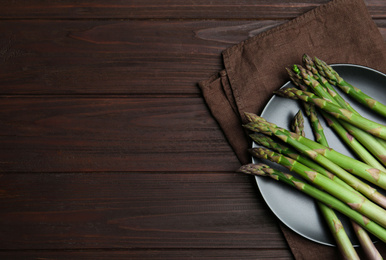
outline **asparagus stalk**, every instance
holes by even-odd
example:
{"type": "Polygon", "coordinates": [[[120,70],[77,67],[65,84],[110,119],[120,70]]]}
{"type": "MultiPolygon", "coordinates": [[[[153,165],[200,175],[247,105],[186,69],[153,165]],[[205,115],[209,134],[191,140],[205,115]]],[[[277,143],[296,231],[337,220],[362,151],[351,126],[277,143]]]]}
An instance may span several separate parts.
{"type": "Polygon", "coordinates": [[[295,150],[285,145],[278,142],[278,141],[274,140],[268,136],[262,134],[254,133],[249,135],[253,141],[262,146],[263,146],[268,149],[273,150],[279,153],[289,157],[300,162],[301,163],[317,171],[330,178],[330,179],[334,179],[333,177],[334,175],[326,170],[318,164],[316,163],[312,160],[300,154],[295,150]]]}
{"type": "Polygon", "coordinates": [[[246,116],[250,123],[243,126],[255,132],[262,132],[266,134],[271,135],[277,130],[288,139],[293,139],[310,148],[314,151],[321,154],[336,164],[347,170],[349,170],[356,175],[369,181],[375,184],[384,189],[386,189],[386,172],[380,170],[372,167],[360,161],[350,157],[338,152],[331,148],[322,145],[305,137],[300,136],[295,133],[291,132],[272,123],[268,122],[263,118],[251,113],[246,113],[246,116]]]}
{"type": "Polygon", "coordinates": [[[355,233],[358,238],[359,242],[363,249],[365,254],[369,260],[382,260],[383,258],[375,246],[373,242],[364,228],[357,224],[356,222],[352,221],[352,225],[355,233]]]}
{"type": "Polygon", "coordinates": [[[381,138],[386,140],[386,126],[373,121],[361,116],[346,109],[340,107],[330,101],[323,99],[319,98],[311,92],[299,90],[299,89],[288,87],[290,88],[281,89],[275,93],[282,96],[294,99],[299,99],[305,102],[314,104],[321,109],[329,113],[335,117],[343,120],[373,135],[381,138]]]}
{"type": "MultiPolygon", "coordinates": [[[[260,132],[269,135],[273,135],[279,138],[290,145],[303,154],[320,164],[328,170],[336,175],[356,190],[363,194],[373,201],[386,208],[386,197],[378,192],[373,188],[367,184],[355,177],[339,166],[335,163],[330,160],[323,155],[310,148],[299,141],[299,136],[301,140],[307,140],[307,142],[311,142],[317,145],[323,146],[309,139],[288,131],[284,129],[280,128],[273,124],[265,121],[263,118],[260,122],[251,122],[245,125],[246,128],[256,132],[260,132]]],[[[366,171],[367,175],[365,177],[374,181],[376,180],[366,171]]],[[[375,170],[379,171],[378,169],[375,170]]]]}
{"type": "MultiPolygon", "coordinates": [[[[367,163],[379,169],[385,170],[384,165],[386,165],[386,148],[379,139],[364,131],[344,121],[340,122],[330,117],[328,122],[334,123],[333,128],[337,133],[353,150],[358,156],[367,163]],[[341,129],[335,129],[340,127],[341,124],[350,134],[350,138],[355,137],[357,140],[352,140],[352,142],[347,142],[347,140],[341,129]],[[361,144],[353,144],[358,140],[361,144]],[[368,151],[363,147],[364,145],[368,150],[368,151]],[[376,160],[373,156],[377,158],[376,160]]],[[[328,82],[313,69],[312,73],[299,66],[294,65],[293,72],[288,70],[292,80],[298,82],[297,85],[305,90],[303,86],[299,84],[300,81],[304,82],[308,87],[320,97],[330,101],[339,106],[359,115],[359,113],[352,108],[335,90],[328,82]],[[292,75],[296,70],[298,73],[297,78],[292,75]],[[314,78],[315,75],[317,79],[314,78]]],[[[314,64],[305,55],[304,59],[307,63],[307,68],[313,68],[314,64]]],[[[323,112],[323,116],[326,117],[327,113],[323,112]]]]}
{"type": "Polygon", "coordinates": [[[353,158],[338,152],[330,148],[313,141],[305,137],[300,136],[290,132],[282,128],[277,127],[276,125],[270,124],[270,127],[276,128],[286,135],[304,145],[308,147],[314,151],[322,155],[341,167],[354,174],[371,182],[384,189],[386,189],[386,172],[380,170],[353,158]]]}
{"type": "MultiPolygon", "coordinates": [[[[327,113],[321,112],[326,121],[329,126],[340,136],[341,140],[345,143],[367,164],[373,167],[381,170],[386,171],[385,167],[370,153],[365,148],[355,137],[348,132],[346,130],[341,123],[341,122],[327,113]]],[[[383,161],[385,157],[378,154],[377,158],[383,161]]]]}
{"type": "MultiPolygon", "coordinates": [[[[321,201],[317,200],[318,205],[320,210],[325,218],[327,225],[331,232],[344,259],[359,259],[359,257],[346,233],[344,228],[342,224],[336,215],[332,208],[329,207],[322,203],[321,201]]],[[[290,179],[290,176],[283,173],[275,170],[265,165],[262,164],[258,165],[252,165],[250,166],[246,165],[240,168],[240,172],[251,174],[255,173],[256,175],[269,176],[277,180],[279,180],[287,184],[296,188],[294,181],[290,179]]],[[[308,193],[300,189],[298,190],[302,191],[307,194],[308,193]]]]}
{"type": "MultiPolygon", "coordinates": [[[[269,167],[269,166],[262,164],[248,164],[240,167],[238,171],[243,173],[262,176],[268,176],[276,180],[281,181],[291,186],[308,195],[338,211],[355,221],[359,225],[371,233],[382,241],[386,243],[386,230],[379,225],[373,221],[365,217],[356,211],[351,208],[347,205],[329,194],[318,189],[294,177],[290,174],[284,173],[269,167]]],[[[337,226],[337,231],[339,232],[341,227],[337,226]]]]}
{"type": "Polygon", "coordinates": [[[315,62],[319,71],[319,72],[323,72],[331,83],[337,86],[344,92],[362,104],[383,116],[386,117],[386,105],[380,102],[364,93],[359,89],[353,86],[349,83],[344,80],[333,68],[323,61],[315,57],[315,62]]]}
{"type": "MultiPolygon", "coordinates": [[[[304,103],[304,106],[306,111],[306,115],[309,117],[311,125],[312,130],[315,136],[316,141],[320,143],[326,143],[327,145],[327,139],[324,133],[322,125],[320,123],[319,119],[317,115],[317,112],[314,105],[306,103],[304,103]]],[[[296,133],[297,132],[293,131],[294,132],[296,133]]]]}
{"type": "Polygon", "coordinates": [[[260,117],[256,115],[251,116],[251,113],[245,113],[248,114],[247,118],[252,122],[260,124],[260,126],[271,127],[276,128],[283,132],[288,136],[305,145],[310,148],[314,151],[321,154],[336,164],[350,172],[373,183],[381,188],[386,189],[386,172],[379,169],[373,167],[360,161],[338,152],[330,148],[320,144],[305,137],[297,135],[296,133],[290,132],[285,129],[279,127],[274,124],[268,122],[260,117]]]}
{"type": "MultiPolygon", "coordinates": [[[[347,188],[352,189],[349,185],[336,176],[330,172],[326,170],[318,164],[311,160],[298,154],[290,148],[286,148],[287,152],[282,153],[280,154],[286,155],[295,160],[297,160],[310,168],[319,172],[328,177],[339,184],[343,187],[347,188]]],[[[324,134],[324,129],[320,123],[314,106],[310,106],[308,111],[306,113],[309,118],[310,118],[311,124],[312,129],[315,135],[316,141],[328,147],[328,141],[324,134]]],[[[299,134],[295,130],[294,133],[299,134]]],[[[304,136],[306,135],[301,135],[304,136]]]]}
{"type": "Polygon", "coordinates": [[[380,207],[364,197],[357,193],[346,189],[342,189],[340,185],[334,182],[330,179],[302,164],[290,158],[264,148],[253,148],[249,150],[254,157],[262,159],[266,159],[279,164],[289,169],[289,170],[297,173],[306,180],[347,204],[352,208],[370,219],[376,222],[383,227],[386,228],[386,210],[380,207]]]}
{"type": "Polygon", "coordinates": [[[312,59],[311,57],[306,54],[304,55],[303,56],[303,61],[307,69],[312,72],[312,74],[316,76],[316,80],[318,80],[320,84],[324,86],[333,98],[340,106],[349,110],[355,113],[358,113],[347,101],[343,99],[343,98],[328,81],[325,77],[325,73],[320,74],[315,63],[312,59]]]}
{"type": "MultiPolygon", "coordinates": [[[[353,222],[354,230],[359,231],[355,233],[359,234],[358,235],[358,238],[362,245],[366,245],[366,241],[370,241],[366,247],[364,247],[365,251],[367,251],[371,253],[368,255],[374,256],[378,254],[379,256],[379,254],[374,246],[371,241],[366,232],[357,225],[353,222]]],[[[327,80],[322,77],[322,76],[319,75],[315,78],[327,89],[323,89],[322,88],[323,92],[327,92],[331,93],[331,97],[329,100],[335,101],[334,97],[339,95],[334,90],[329,84],[327,80]]],[[[320,136],[319,132],[323,134],[323,131],[319,124],[312,124],[313,130],[316,138],[319,143],[320,141],[323,145],[328,146],[327,141],[325,138],[320,138],[320,136]]],[[[362,151],[363,154],[364,150],[367,154],[367,156],[372,160],[366,160],[366,162],[374,166],[379,168],[384,169],[382,165],[379,164],[377,160],[375,160],[373,156],[372,156],[357,142],[360,147],[361,148],[356,150],[361,151],[362,151]],[[375,161],[377,165],[374,163],[375,161]]],[[[302,103],[306,105],[305,106],[306,112],[309,117],[311,117],[311,114],[307,112],[309,108],[309,107],[314,108],[314,106],[307,103],[302,103]]],[[[324,213],[323,206],[322,204],[321,206],[321,210],[324,215],[328,218],[327,216],[328,212],[332,212],[333,214],[335,213],[331,210],[327,209],[324,213]]],[[[350,108],[352,112],[355,112],[348,103],[342,103],[344,104],[343,108],[350,108]]],[[[313,122],[317,120],[317,117],[315,117],[315,113],[312,114],[313,118],[311,118],[311,123],[315,123],[313,122]]],[[[291,129],[293,130],[293,131],[298,133],[299,134],[301,133],[299,128],[295,127],[291,129]]],[[[372,137],[370,138],[376,139],[362,131],[363,133],[367,134],[368,138],[372,137]]],[[[347,136],[351,136],[346,132],[344,133],[348,134],[343,136],[347,138],[347,140],[348,140],[347,136]]],[[[314,69],[312,73],[317,74],[316,70],[314,69]]],[[[338,123],[339,122],[335,119],[329,122],[334,122],[334,120],[338,123]]],[[[292,158],[294,157],[294,153],[290,153],[291,156],[292,154],[292,158]]],[[[298,120],[294,120],[294,124],[296,124],[298,120]]],[[[352,126],[344,122],[342,123],[349,125],[351,128],[352,126]]],[[[342,130],[344,128],[339,124],[342,130]]],[[[355,140],[355,138],[350,138],[351,140],[355,140]]],[[[346,185],[347,188],[347,183],[341,182],[346,185]]],[[[338,180],[340,179],[335,177],[337,176],[333,176],[338,180]]],[[[330,178],[332,176],[331,172],[330,174],[330,178]]],[[[304,133],[300,135],[304,136],[304,133]]],[[[296,157],[300,157],[298,154],[296,157]]],[[[321,112],[323,113],[321,114],[327,114],[325,113],[321,112]]],[[[298,86],[301,84],[297,84],[298,86]]],[[[304,90],[304,86],[300,86],[303,87],[304,90]]],[[[343,100],[342,97],[341,100],[343,100]]]]}
{"type": "MultiPolygon", "coordinates": [[[[375,259],[382,259],[379,253],[368,234],[364,229],[351,219],[351,224],[358,239],[364,251],[369,259],[377,260],[375,259]]],[[[345,242],[348,237],[346,232],[338,233],[335,238],[337,245],[340,250],[342,254],[344,259],[349,259],[352,257],[358,257],[355,250],[352,247],[351,241],[345,242]]],[[[327,140],[324,135],[324,131],[323,127],[319,124],[313,123],[311,125],[314,131],[319,136],[324,136],[324,138],[320,138],[315,141],[327,147],[329,146],[327,140]]],[[[324,204],[318,203],[322,205],[319,206],[322,212],[326,219],[330,219],[335,222],[339,223],[340,221],[332,209],[328,209],[324,204]]],[[[311,121],[311,122],[315,121],[319,122],[316,112],[311,110],[310,113],[307,113],[311,121]]],[[[341,181],[341,186],[345,188],[352,188],[345,183],[346,182],[341,181]]],[[[375,159],[371,155],[370,158],[375,159]]],[[[330,231],[332,228],[330,225],[330,231]]],[[[300,134],[295,131],[295,133],[300,134]]]]}
{"type": "MultiPolygon", "coordinates": [[[[335,100],[340,106],[349,110],[354,113],[358,113],[349,103],[345,101],[342,97],[328,81],[322,75],[326,76],[322,69],[320,74],[318,70],[316,65],[313,61],[311,57],[304,53],[303,61],[307,69],[314,75],[316,80],[322,85],[326,88],[327,92],[331,95],[333,101],[335,100]]],[[[375,138],[363,131],[357,134],[350,129],[347,129],[354,136],[368,149],[372,152],[372,148],[377,153],[384,157],[381,159],[382,163],[386,165],[386,141],[382,139],[375,138]],[[379,146],[382,145],[383,149],[379,146]]],[[[289,72],[291,78],[297,86],[303,87],[299,83],[303,79],[298,75],[294,76],[292,71],[289,72]]],[[[300,74],[300,69],[296,67],[293,70],[296,74],[300,74]]],[[[346,129],[346,124],[343,123],[346,129]]],[[[376,156],[379,158],[376,154],[372,153],[376,156]]],[[[360,131],[357,128],[356,131],[360,131]]],[[[305,90],[304,86],[302,89],[305,90]]],[[[286,70],[289,71],[289,69],[286,70]]]]}
{"type": "MultiPolygon", "coordinates": [[[[344,259],[360,259],[352,244],[345,230],[344,231],[343,225],[333,209],[330,208],[321,202],[317,200],[317,204],[324,218],[331,233],[332,233],[335,240],[336,244],[344,259]]],[[[324,134],[323,128],[319,122],[314,106],[310,106],[306,102],[305,107],[307,110],[306,114],[310,119],[313,130],[317,141],[325,145],[328,145],[327,140],[324,134]]],[[[300,135],[305,136],[304,127],[304,119],[300,109],[291,124],[292,130],[296,133],[300,135]]],[[[364,234],[367,235],[366,231],[364,234]]]]}
{"type": "Polygon", "coordinates": [[[279,143],[271,138],[261,134],[257,134],[255,133],[250,135],[251,139],[258,144],[276,152],[291,158],[292,159],[297,161],[318,172],[329,178],[343,187],[352,190],[354,189],[341,179],[321,166],[310,159],[300,154],[295,150],[289,147],[279,143]]]}
{"type": "Polygon", "coordinates": [[[369,136],[369,134],[361,129],[358,128],[343,121],[339,121],[346,130],[347,130],[349,134],[353,136],[375,156],[382,164],[382,166],[376,163],[372,162],[372,163],[367,162],[375,167],[385,170],[386,160],[386,149],[382,142],[386,140],[376,138],[373,136],[369,136]]]}
{"type": "MultiPolygon", "coordinates": [[[[344,188],[351,190],[355,190],[353,188],[336,176],[331,173],[327,171],[322,167],[311,160],[299,154],[294,150],[289,147],[279,143],[271,138],[267,136],[260,134],[255,133],[250,135],[253,141],[260,145],[296,160],[301,163],[318,172],[326,176],[340,185],[344,188]]],[[[372,258],[372,256],[376,256],[380,254],[375,247],[367,233],[363,229],[362,227],[351,221],[356,234],[360,243],[369,259],[380,259],[378,258],[372,258]]]]}

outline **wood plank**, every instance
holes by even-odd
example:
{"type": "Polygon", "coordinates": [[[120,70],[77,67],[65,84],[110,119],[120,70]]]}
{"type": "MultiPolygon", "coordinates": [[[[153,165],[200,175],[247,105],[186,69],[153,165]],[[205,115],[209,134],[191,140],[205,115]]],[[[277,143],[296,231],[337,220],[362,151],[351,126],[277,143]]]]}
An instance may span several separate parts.
{"type": "Polygon", "coordinates": [[[386,41],[386,20],[375,20],[375,22],[379,30],[385,41],[386,41]]]}
{"type": "Polygon", "coordinates": [[[195,32],[208,27],[208,22],[168,22],[156,21],[152,22],[132,21],[117,22],[107,21],[9,21],[0,23],[0,30],[3,36],[0,45],[0,53],[3,53],[3,61],[0,65],[0,75],[2,86],[0,93],[14,94],[37,93],[35,94],[50,93],[56,94],[65,93],[113,93],[117,94],[168,93],[198,93],[197,81],[205,79],[221,68],[220,52],[231,44],[222,42],[216,42],[208,44],[208,40],[195,36],[195,32]]]}
{"type": "MultiPolygon", "coordinates": [[[[87,2],[85,1],[81,2],[74,0],[59,1],[61,0],[50,1],[49,6],[45,0],[21,0],[17,1],[5,1],[0,6],[0,18],[13,19],[34,18],[58,19],[67,18],[75,19],[94,18],[139,19],[167,19],[171,18],[180,19],[275,19],[279,18],[286,19],[293,18],[322,4],[329,2],[331,0],[262,0],[253,2],[246,0],[216,0],[208,2],[204,0],[188,1],[173,0],[169,1],[156,0],[150,1],[133,0],[129,1],[116,0],[112,1],[95,0],[87,2]]],[[[366,3],[371,14],[376,18],[385,18],[386,3],[382,0],[367,0],[366,3]]]]}
{"type": "MultiPolygon", "coordinates": [[[[221,52],[227,48],[261,32],[278,25],[286,21],[109,21],[1,21],[0,26],[1,37],[0,42],[0,51],[2,59],[0,66],[0,94],[6,95],[23,94],[194,94],[200,94],[196,83],[206,79],[223,68],[221,57],[221,52]]],[[[384,38],[386,39],[386,20],[376,20],[384,38]]]]}
{"type": "Polygon", "coordinates": [[[75,94],[82,93],[93,94],[97,93],[112,94],[151,94],[199,93],[197,82],[206,79],[222,68],[221,52],[232,45],[250,36],[278,24],[279,22],[195,21],[187,22],[179,21],[36,21],[2,21],[0,25],[2,36],[0,43],[0,51],[4,62],[0,63],[0,94],[75,94]]]}
{"type": "Polygon", "coordinates": [[[123,171],[225,171],[238,168],[239,164],[216,122],[212,119],[202,98],[169,97],[161,98],[133,98],[129,97],[105,98],[95,98],[49,97],[43,96],[32,98],[2,98],[0,104],[0,172],[30,172],[123,171]]]}
{"type": "Polygon", "coordinates": [[[41,174],[0,174],[0,212],[1,226],[0,249],[14,250],[77,249],[109,248],[114,249],[155,249],[159,248],[184,249],[191,248],[201,249],[205,248],[230,249],[242,248],[247,249],[283,249],[287,247],[276,220],[257,191],[257,187],[252,176],[235,173],[133,173],[57,174],[53,173],[41,174]]]}
{"type": "Polygon", "coordinates": [[[51,251],[22,251],[0,252],[0,258],[4,260],[11,259],[9,260],[42,259],[47,259],[66,260],[70,259],[95,260],[105,259],[140,260],[156,260],[160,259],[177,260],[190,258],[199,259],[210,259],[247,260],[253,259],[257,260],[264,259],[287,260],[294,259],[289,249],[205,249],[161,249],[157,250],[153,249],[148,249],[140,250],[134,249],[132,250],[86,250],[76,251],[72,250],[58,251],[59,250],[51,251]]]}

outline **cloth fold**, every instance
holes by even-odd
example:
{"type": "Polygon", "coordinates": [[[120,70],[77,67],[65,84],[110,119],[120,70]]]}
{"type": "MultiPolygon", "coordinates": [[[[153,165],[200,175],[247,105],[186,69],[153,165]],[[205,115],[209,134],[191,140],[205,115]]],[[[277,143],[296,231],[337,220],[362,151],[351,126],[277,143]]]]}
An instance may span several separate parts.
{"type": "MultiPolygon", "coordinates": [[[[366,66],[386,73],[386,44],[377,27],[371,17],[363,0],[333,0],[294,19],[246,40],[223,51],[222,56],[225,69],[210,78],[199,83],[204,98],[213,116],[217,121],[238,158],[241,164],[249,163],[251,159],[247,151],[251,144],[241,124],[245,122],[244,112],[251,112],[259,114],[273,94],[273,91],[279,88],[289,80],[285,67],[301,63],[303,53],[318,57],[330,64],[339,63],[348,63],[366,66]]],[[[309,241],[282,226],[283,232],[296,259],[329,259],[334,248],[320,245],[309,241]],[[304,249],[304,244],[310,247],[304,249]]],[[[377,243],[381,251],[386,255],[386,249],[383,243],[377,243]]]]}

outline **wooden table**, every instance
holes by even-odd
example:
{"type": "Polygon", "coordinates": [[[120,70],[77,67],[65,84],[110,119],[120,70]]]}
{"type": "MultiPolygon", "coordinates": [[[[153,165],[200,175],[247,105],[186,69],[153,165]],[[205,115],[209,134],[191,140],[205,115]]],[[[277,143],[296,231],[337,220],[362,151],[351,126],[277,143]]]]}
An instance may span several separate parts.
{"type": "MultiPolygon", "coordinates": [[[[292,259],[292,254],[278,226],[278,222],[264,202],[252,177],[236,173],[239,163],[204,102],[197,83],[223,68],[221,52],[232,45],[291,19],[329,0],[280,0],[146,1],[101,0],[87,1],[65,0],[21,0],[0,2],[0,222],[0,259],[188,259],[262,259],[268,257],[276,259],[292,259]]],[[[386,40],[386,2],[382,0],[367,0],[366,5],[386,40]]]]}

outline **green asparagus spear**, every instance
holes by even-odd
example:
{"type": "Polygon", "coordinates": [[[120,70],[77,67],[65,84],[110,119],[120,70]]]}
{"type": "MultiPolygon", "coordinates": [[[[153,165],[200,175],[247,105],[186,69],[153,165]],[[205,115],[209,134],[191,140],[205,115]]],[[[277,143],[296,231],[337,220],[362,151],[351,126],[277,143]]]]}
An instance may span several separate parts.
{"type": "Polygon", "coordinates": [[[327,143],[327,139],[324,133],[323,128],[321,124],[317,115],[317,112],[314,105],[306,103],[304,103],[304,106],[306,111],[306,115],[309,117],[311,125],[312,130],[315,136],[316,141],[322,143],[327,143]]]}
{"type": "Polygon", "coordinates": [[[386,105],[380,102],[364,93],[359,89],[353,86],[349,83],[344,80],[333,68],[323,61],[315,57],[315,62],[319,71],[319,72],[323,72],[331,83],[339,87],[343,91],[362,104],[383,116],[386,117],[386,105]]]}
{"type": "MultiPolygon", "coordinates": [[[[312,197],[338,211],[345,215],[357,223],[382,241],[386,243],[386,229],[383,228],[376,223],[365,217],[342,202],[329,194],[318,189],[294,177],[290,174],[284,173],[269,167],[269,166],[261,164],[247,164],[249,165],[244,165],[237,171],[245,173],[262,176],[269,176],[274,179],[285,183],[312,197]]],[[[341,227],[337,227],[337,231],[339,232],[341,227]]]]}
{"type": "MultiPolygon", "coordinates": [[[[379,259],[380,254],[372,242],[367,232],[360,226],[355,222],[351,219],[351,224],[360,243],[364,251],[369,259],[379,259]]],[[[336,234],[335,239],[342,255],[343,259],[350,259],[354,258],[359,257],[356,252],[353,248],[351,242],[348,238],[346,232],[340,232],[336,234]]],[[[322,126],[314,122],[311,125],[314,131],[319,136],[324,136],[324,138],[320,138],[315,141],[327,147],[329,146],[324,134],[324,130],[322,126]]],[[[319,206],[323,214],[327,220],[331,219],[335,223],[339,223],[340,221],[333,210],[327,208],[323,204],[319,206]]],[[[319,122],[317,114],[315,109],[306,114],[310,118],[311,122],[315,121],[319,122]]],[[[336,179],[340,181],[342,187],[350,189],[352,188],[338,178],[336,179]]],[[[374,161],[378,163],[373,156],[370,156],[370,159],[374,159],[374,161]]],[[[329,226],[331,231],[333,226],[329,226]]],[[[340,128],[335,126],[338,130],[340,128]]],[[[338,120],[332,120],[333,122],[338,120]]],[[[295,131],[295,133],[300,134],[295,131]]],[[[350,139],[353,140],[353,138],[350,139]]]]}
{"type": "Polygon", "coordinates": [[[367,180],[375,184],[384,189],[386,189],[386,172],[372,167],[360,161],[338,152],[331,148],[322,145],[314,141],[302,136],[296,134],[267,121],[263,118],[251,113],[246,113],[250,123],[244,126],[248,128],[253,131],[259,131],[269,135],[274,134],[270,131],[273,129],[272,131],[279,130],[282,135],[289,139],[293,139],[299,142],[313,150],[315,152],[321,154],[336,164],[358,176],[367,180]]]}
{"type": "MultiPolygon", "coordinates": [[[[380,141],[381,140],[364,131],[344,121],[339,122],[339,120],[329,117],[328,121],[331,122],[334,129],[337,133],[353,150],[364,161],[374,167],[385,170],[384,165],[386,165],[386,149],[383,144],[384,140],[380,141]],[[347,139],[342,129],[336,129],[342,126],[349,132],[352,142],[347,142],[347,139]],[[357,143],[358,140],[361,144],[357,143]]],[[[335,90],[326,80],[319,80],[323,77],[318,74],[312,74],[311,71],[307,71],[300,66],[294,65],[294,72],[298,71],[297,77],[292,76],[291,78],[298,81],[302,81],[307,85],[307,89],[314,93],[321,98],[328,100],[335,104],[352,112],[358,114],[335,90]]],[[[312,67],[313,65],[309,59],[305,58],[308,63],[307,67],[312,67]]],[[[306,90],[298,83],[302,90],[306,90]]],[[[321,113],[326,117],[327,113],[321,113]]],[[[314,73],[317,69],[313,69],[314,73]]]]}
{"type": "Polygon", "coordinates": [[[354,231],[365,254],[369,260],[382,260],[383,258],[375,246],[373,242],[364,228],[359,225],[355,222],[352,221],[352,224],[354,231]]]}
{"type": "MultiPolygon", "coordinates": [[[[337,246],[342,255],[343,259],[360,259],[356,252],[346,232],[343,227],[343,225],[333,209],[332,209],[319,201],[317,203],[321,213],[325,220],[329,229],[333,235],[337,246]]],[[[323,128],[319,122],[314,106],[304,103],[307,110],[306,113],[310,119],[313,131],[318,142],[328,146],[327,140],[324,134],[323,128]]],[[[292,121],[291,125],[292,127],[292,131],[300,135],[305,136],[304,127],[304,119],[300,109],[292,121]]],[[[363,234],[367,234],[366,232],[363,234]]]]}
{"type": "MultiPolygon", "coordinates": [[[[340,136],[341,140],[349,146],[365,163],[373,167],[381,170],[386,171],[385,167],[370,153],[365,148],[351,133],[346,131],[346,130],[343,126],[340,121],[328,114],[329,113],[321,112],[326,121],[329,126],[340,136]]],[[[378,154],[377,158],[383,162],[385,162],[386,157],[376,152],[372,154],[378,154]]]]}
{"type": "MultiPolygon", "coordinates": [[[[287,132],[287,136],[289,133],[293,139],[295,139],[301,143],[305,145],[314,151],[324,156],[344,169],[375,184],[384,189],[386,189],[386,172],[373,167],[360,161],[340,153],[335,150],[315,142],[307,138],[287,132]]],[[[285,131],[285,129],[280,128],[281,131],[285,131]]]]}
{"type": "Polygon", "coordinates": [[[304,53],[303,57],[303,61],[307,69],[312,72],[313,75],[316,76],[316,80],[318,80],[320,84],[324,86],[325,87],[327,91],[340,106],[349,110],[355,113],[359,113],[347,102],[343,98],[328,81],[324,76],[326,75],[323,73],[319,73],[319,72],[315,63],[312,59],[311,57],[304,53]]]}
{"type": "Polygon", "coordinates": [[[285,145],[279,143],[278,141],[274,140],[268,136],[260,134],[255,133],[250,135],[251,139],[260,145],[266,148],[277,152],[299,162],[316,171],[320,173],[334,181],[343,187],[352,190],[352,187],[332,173],[328,171],[324,168],[310,159],[300,154],[295,150],[285,145]]]}
{"type": "Polygon", "coordinates": [[[370,120],[346,109],[340,107],[336,105],[330,101],[320,98],[310,92],[304,91],[294,88],[288,87],[290,88],[281,89],[274,92],[277,94],[286,97],[294,99],[299,99],[305,102],[308,102],[314,104],[321,109],[329,113],[335,117],[346,121],[351,124],[356,126],[361,129],[368,132],[373,135],[381,138],[386,140],[386,126],[370,120]]]}
{"type": "Polygon", "coordinates": [[[305,136],[304,127],[304,120],[303,115],[300,109],[295,115],[291,123],[291,130],[298,133],[299,134],[303,136],[305,136]]]}
{"type": "MultiPolygon", "coordinates": [[[[318,172],[326,176],[340,185],[344,188],[351,190],[355,190],[353,188],[333,174],[327,171],[322,167],[311,160],[299,154],[294,150],[289,147],[279,143],[278,141],[274,140],[267,136],[255,133],[250,135],[253,141],[260,145],[296,160],[301,163],[318,172]]],[[[367,233],[362,230],[363,228],[359,226],[352,223],[354,229],[363,248],[367,255],[377,255],[377,251],[367,233]]],[[[376,258],[369,258],[370,259],[378,259],[376,258]]]]}
{"type": "Polygon", "coordinates": [[[386,228],[386,210],[380,207],[364,197],[355,192],[346,189],[342,189],[340,185],[334,182],[330,179],[304,165],[290,158],[264,148],[253,148],[249,150],[254,157],[262,159],[267,159],[288,168],[289,170],[297,173],[306,180],[337,198],[370,219],[376,222],[383,227],[386,228]]]}
{"type": "MultiPolygon", "coordinates": [[[[305,140],[315,145],[323,146],[309,139],[288,131],[264,120],[257,122],[251,122],[243,126],[248,129],[256,132],[260,132],[269,135],[274,135],[290,145],[303,154],[320,164],[328,170],[336,175],[347,183],[352,187],[380,205],[386,208],[386,197],[367,184],[352,175],[331,160],[319,153],[325,151],[323,150],[319,151],[319,149],[314,150],[300,142],[300,140],[305,140]]],[[[375,178],[368,172],[363,172],[362,176],[376,183],[381,179],[379,178],[375,178]]],[[[378,169],[370,168],[375,170],[381,172],[378,169]]],[[[346,156],[349,159],[355,160],[350,157],[346,156]]],[[[360,163],[362,162],[358,161],[356,162],[360,163]]]]}

